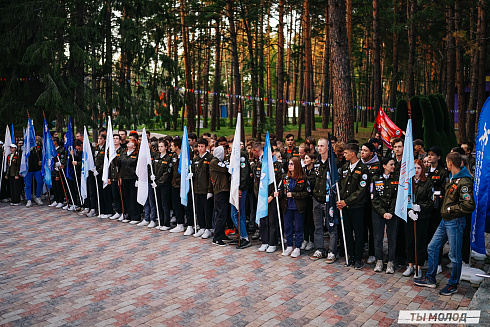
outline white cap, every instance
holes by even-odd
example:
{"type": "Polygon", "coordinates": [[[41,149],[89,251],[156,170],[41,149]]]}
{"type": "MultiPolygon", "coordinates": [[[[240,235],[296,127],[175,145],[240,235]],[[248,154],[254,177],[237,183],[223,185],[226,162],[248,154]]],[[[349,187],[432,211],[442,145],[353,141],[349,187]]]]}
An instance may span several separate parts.
{"type": "Polygon", "coordinates": [[[1,140],[0,143],[0,145],[3,145],[4,144],[1,140]]]}
{"type": "Polygon", "coordinates": [[[15,144],[11,144],[10,147],[17,148],[17,145],[15,144]]]}

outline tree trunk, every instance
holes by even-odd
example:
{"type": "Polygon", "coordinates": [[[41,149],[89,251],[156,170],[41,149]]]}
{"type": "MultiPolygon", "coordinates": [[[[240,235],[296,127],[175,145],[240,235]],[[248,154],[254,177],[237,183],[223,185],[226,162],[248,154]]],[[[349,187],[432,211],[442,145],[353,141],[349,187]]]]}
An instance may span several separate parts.
{"type": "Polygon", "coordinates": [[[309,103],[311,100],[311,77],[310,73],[311,67],[311,28],[310,19],[309,4],[309,0],[304,0],[304,33],[303,33],[305,48],[305,67],[304,71],[305,87],[305,96],[304,100],[306,101],[305,112],[305,137],[311,136],[311,106],[309,103]]]}
{"type": "Polygon", "coordinates": [[[398,64],[398,44],[399,34],[397,30],[397,10],[398,0],[394,0],[394,7],[393,38],[393,44],[392,73],[392,77],[390,89],[390,104],[391,108],[396,108],[397,103],[396,94],[397,96],[398,64]]]}
{"type": "Polygon", "coordinates": [[[208,95],[209,87],[209,78],[211,50],[211,40],[208,26],[207,24],[205,35],[206,33],[206,38],[205,47],[206,45],[205,54],[204,64],[203,81],[203,89],[204,93],[203,98],[203,128],[208,128],[208,124],[209,112],[208,110],[209,106],[208,104],[209,100],[209,93],[208,95]]]}
{"type": "Polygon", "coordinates": [[[324,104],[322,108],[322,128],[327,129],[329,124],[330,116],[330,108],[327,104],[329,100],[329,84],[330,80],[329,73],[330,69],[329,64],[330,58],[329,35],[329,31],[328,8],[328,4],[325,7],[325,43],[323,63],[323,78],[322,103],[324,104]]]}
{"type": "MultiPolygon", "coordinates": [[[[288,111],[289,107],[289,100],[291,99],[290,95],[291,79],[291,70],[292,64],[291,59],[292,61],[291,54],[291,43],[293,27],[292,29],[290,25],[288,28],[288,40],[286,60],[286,73],[288,77],[286,83],[286,103],[284,113],[284,124],[286,127],[289,123],[288,111]]],[[[292,10],[290,10],[291,14],[291,25],[293,16],[292,10]]],[[[293,107],[294,109],[294,104],[293,107]]]]}
{"type": "Polygon", "coordinates": [[[451,117],[450,121],[453,122],[453,113],[455,101],[455,75],[456,67],[455,56],[456,58],[455,43],[453,34],[454,32],[454,9],[450,3],[447,7],[447,60],[446,95],[446,99],[450,116],[451,117]]]}
{"type": "Polygon", "coordinates": [[[373,85],[374,97],[373,101],[374,105],[374,111],[377,112],[381,106],[382,100],[381,69],[380,47],[379,32],[379,0],[373,0],[373,85]]]}
{"type": "Polygon", "coordinates": [[[106,56],[105,65],[104,69],[106,78],[106,103],[109,108],[112,108],[113,104],[112,103],[112,72],[113,60],[112,37],[112,19],[111,2],[106,0],[105,30],[106,44],[106,56]]]}
{"type": "MultiPolygon", "coordinates": [[[[271,37],[270,14],[270,8],[267,11],[267,17],[266,40],[267,44],[266,46],[266,50],[267,72],[267,108],[267,117],[272,118],[272,84],[271,61],[271,37]]],[[[262,121],[265,122],[265,120],[262,121]]]]}
{"type": "Polygon", "coordinates": [[[214,132],[217,128],[217,121],[221,115],[220,114],[219,102],[220,98],[221,72],[221,41],[220,22],[220,18],[216,19],[215,32],[215,68],[213,90],[213,98],[211,116],[211,122],[210,131],[214,132]]]}
{"type": "Polygon", "coordinates": [[[275,116],[276,124],[276,140],[283,140],[283,115],[284,105],[283,101],[284,87],[284,8],[285,0],[279,0],[279,4],[278,8],[279,14],[278,39],[277,68],[276,66],[277,78],[277,87],[276,118],[275,116]]]}
{"type": "Polygon", "coordinates": [[[478,94],[477,113],[477,117],[479,117],[483,106],[487,98],[486,93],[486,62],[487,58],[486,47],[486,28],[485,5],[485,0],[479,0],[478,15],[478,49],[479,53],[478,84],[478,94]]]}
{"type": "MultiPolygon", "coordinates": [[[[471,73],[470,92],[467,113],[468,111],[467,132],[467,141],[475,141],[475,130],[476,116],[478,97],[478,69],[479,53],[478,48],[476,45],[472,50],[471,69],[471,73]]],[[[474,9],[472,7],[470,10],[470,26],[473,27],[476,21],[478,26],[478,14],[475,19],[474,9]]],[[[470,39],[475,43],[477,43],[477,37],[472,27],[470,34],[470,39]]]]}
{"type": "MultiPolygon", "coordinates": [[[[184,0],[180,0],[181,29],[184,54],[185,78],[185,85],[186,89],[193,89],[193,84],[191,70],[191,66],[189,54],[188,43],[188,33],[185,22],[186,12],[185,14],[184,0]]],[[[195,131],[194,102],[194,96],[193,92],[186,92],[188,102],[186,106],[187,118],[187,125],[189,133],[195,131]]]]}
{"type": "Polygon", "coordinates": [[[354,123],[351,83],[351,77],[350,72],[348,46],[345,42],[347,38],[346,23],[346,9],[344,0],[330,0],[329,5],[329,20],[332,24],[331,37],[331,44],[333,64],[332,70],[336,73],[332,75],[333,93],[333,100],[336,129],[336,135],[339,140],[346,142],[354,137],[354,123]]]}
{"type": "Polygon", "coordinates": [[[407,92],[409,99],[415,95],[415,83],[414,79],[415,75],[415,56],[416,38],[415,17],[416,9],[417,11],[416,4],[417,4],[416,0],[409,0],[409,8],[407,8],[408,15],[407,20],[409,21],[408,34],[409,49],[408,60],[408,81],[407,92]]]}
{"type": "MultiPolygon", "coordinates": [[[[456,39],[456,80],[458,99],[458,121],[459,143],[466,141],[466,117],[465,94],[464,71],[464,66],[463,49],[461,44],[461,40],[458,36],[456,39]]],[[[458,33],[462,31],[461,24],[461,13],[460,0],[455,0],[454,4],[455,30],[458,33]]]]}
{"type": "MultiPolygon", "coordinates": [[[[229,22],[230,36],[231,46],[231,50],[233,65],[232,64],[233,70],[234,82],[235,90],[234,88],[235,97],[237,101],[236,103],[237,105],[239,100],[241,103],[241,82],[239,68],[239,62],[237,46],[237,35],[235,27],[234,16],[233,0],[227,0],[227,10],[229,22]]],[[[231,116],[231,123],[233,120],[231,116]]],[[[234,126],[230,126],[231,129],[234,126]]],[[[243,126],[243,123],[240,124],[243,126]]]]}

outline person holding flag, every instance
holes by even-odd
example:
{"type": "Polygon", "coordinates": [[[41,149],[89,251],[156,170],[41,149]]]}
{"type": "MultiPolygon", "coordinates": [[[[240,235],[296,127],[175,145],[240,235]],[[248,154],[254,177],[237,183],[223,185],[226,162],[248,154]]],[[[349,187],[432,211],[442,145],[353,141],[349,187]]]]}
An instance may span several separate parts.
{"type": "Polygon", "coordinates": [[[78,181],[78,177],[75,172],[75,168],[72,163],[75,159],[76,150],[74,146],[74,135],[71,121],[71,117],[69,115],[68,122],[67,131],[65,135],[66,166],[66,173],[67,183],[70,190],[70,193],[72,196],[73,203],[69,210],[74,210],[78,209],[81,205],[80,201],[78,181]]]}
{"type": "Polygon", "coordinates": [[[193,174],[191,171],[191,162],[192,150],[189,144],[189,140],[194,138],[192,136],[188,136],[186,126],[184,126],[184,131],[182,139],[182,144],[178,169],[178,173],[181,174],[180,183],[180,195],[181,203],[186,209],[186,220],[187,226],[184,233],[184,236],[189,236],[194,234],[194,230],[197,226],[194,203],[195,203],[194,199],[193,174]]]}
{"type": "Polygon", "coordinates": [[[223,241],[225,237],[225,227],[228,214],[228,209],[230,186],[228,178],[228,169],[224,163],[225,151],[223,146],[217,146],[213,152],[213,158],[209,165],[209,169],[210,179],[213,185],[214,199],[214,206],[216,214],[214,237],[212,243],[219,246],[227,246],[223,241]]]}
{"type": "Polygon", "coordinates": [[[95,216],[95,209],[97,201],[98,195],[95,183],[94,173],[96,172],[96,167],[94,162],[94,158],[92,152],[92,148],[89,140],[87,130],[84,126],[83,146],[82,157],[81,175],[80,184],[80,190],[82,201],[86,201],[85,202],[86,209],[80,212],[79,215],[95,216]]]}
{"type": "Polygon", "coordinates": [[[141,211],[141,207],[138,203],[137,198],[137,188],[136,183],[137,179],[136,170],[138,158],[138,153],[139,145],[138,141],[133,138],[131,138],[127,144],[127,152],[120,155],[118,162],[118,167],[120,172],[122,192],[127,210],[128,217],[122,216],[118,219],[125,223],[130,222],[130,224],[134,225],[139,223],[141,219],[140,213],[141,211]]]}
{"type": "Polygon", "coordinates": [[[52,139],[46,119],[44,119],[43,138],[42,166],[42,174],[47,190],[51,189],[53,185],[52,174],[54,167],[55,158],[57,157],[57,153],[52,139]]]}
{"type": "Polygon", "coordinates": [[[170,230],[170,223],[171,219],[170,214],[172,195],[172,188],[171,184],[172,174],[172,169],[171,165],[172,161],[171,157],[167,150],[168,146],[168,142],[164,139],[160,138],[158,143],[159,155],[153,160],[153,169],[156,177],[155,181],[157,185],[157,202],[159,206],[159,210],[160,214],[159,221],[160,230],[170,230]]]}
{"type": "MultiPolygon", "coordinates": [[[[177,226],[171,229],[170,228],[170,232],[175,233],[185,232],[185,224],[184,211],[185,207],[181,204],[181,180],[182,176],[179,170],[180,165],[181,155],[182,139],[179,137],[177,137],[172,140],[171,144],[172,156],[170,166],[172,169],[171,185],[172,187],[172,204],[173,210],[176,218],[177,226]]],[[[163,230],[167,230],[166,226],[163,226],[159,229],[163,230]]]]}
{"type": "Polygon", "coordinates": [[[436,278],[439,255],[440,251],[447,241],[449,244],[449,255],[452,265],[451,276],[447,284],[439,293],[442,295],[449,296],[458,291],[457,285],[460,279],[462,268],[462,258],[461,251],[463,239],[463,234],[466,222],[465,214],[471,214],[475,209],[475,201],[473,193],[473,180],[471,175],[465,167],[461,167],[462,158],[460,154],[456,152],[451,152],[446,157],[446,162],[449,173],[449,181],[446,183],[445,196],[442,203],[441,212],[442,219],[433,237],[428,246],[428,270],[424,278],[414,280],[414,285],[435,288],[436,286],[436,278]]]}
{"type": "MultiPolygon", "coordinates": [[[[257,197],[256,222],[259,226],[259,230],[262,244],[257,251],[272,253],[277,250],[278,236],[282,237],[281,227],[279,223],[279,214],[277,198],[280,193],[274,188],[275,178],[272,156],[272,151],[268,132],[267,131],[264,149],[260,143],[255,143],[253,147],[254,157],[258,159],[253,167],[254,183],[254,191],[257,197]]],[[[284,247],[283,242],[280,246],[284,247]]]]}
{"type": "Polygon", "coordinates": [[[118,168],[118,160],[122,153],[127,150],[121,146],[121,138],[119,134],[114,134],[113,136],[114,148],[116,155],[114,159],[109,165],[109,169],[108,184],[111,189],[111,193],[114,207],[115,214],[108,218],[112,220],[119,219],[124,213],[124,208],[122,199],[121,186],[119,183],[120,176],[118,168]]]}
{"type": "Polygon", "coordinates": [[[8,163],[8,157],[11,152],[10,145],[15,143],[15,139],[12,143],[12,139],[8,125],[6,126],[5,141],[4,145],[0,140],[1,145],[0,146],[0,158],[1,162],[0,169],[0,199],[3,199],[3,202],[8,202],[8,195],[9,191],[8,189],[9,183],[3,181],[3,179],[8,179],[8,174],[6,174],[7,167],[8,163]]]}
{"type": "Polygon", "coordinates": [[[36,179],[36,192],[34,200],[38,205],[42,206],[43,204],[40,198],[42,193],[43,185],[42,174],[41,170],[42,164],[42,156],[41,149],[42,141],[41,137],[36,137],[33,124],[29,117],[25,134],[24,148],[21,160],[20,173],[24,178],[24,185],[25,183],[24,191],[27,202],[26,207],[32,207],[31,195],[31,191],[33,179],[36,179]]]}
{"type": "Polygon", "coordinates": [[[6,159],[6,172],[5,179],[8,180],[10,188],[10,196],[11,200],[10,205],[15,206],[20,205],[20,197],[22,186],[22,182],[20,174],[20,159],[22,154],[20,149],[18,149],[14,142],[9,145],[9,153],[6,159]]]}

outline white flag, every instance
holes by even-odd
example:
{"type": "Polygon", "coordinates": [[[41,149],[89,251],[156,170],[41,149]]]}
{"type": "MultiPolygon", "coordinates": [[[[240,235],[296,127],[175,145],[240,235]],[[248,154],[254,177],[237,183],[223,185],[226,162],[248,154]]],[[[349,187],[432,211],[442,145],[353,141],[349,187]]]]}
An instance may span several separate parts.
{"type": "Polygon", "coordinates": [[[4,159],[2,163],[2,171],[6,171],[7,167],[7,161],[8,157],[11,152],[10,149],[10,145],[12,144],[11,140],[11,136],[10,131],[8,125],[6,127],[5,137],[4,148],[4,159]]]}
{"type": "Polygon", "coordinates": [[[239,211],[240,203],[239,191],[240,181],[240,169],[241,161],[240,163],[241,137],[241,128],[240,124],[241,120],[241,113],[238,113],[237,117],[236,128],[234,137],[232,150],[230,158],[229,172],[231,176],[230,193],[230,197],[229,202],[239,211]]]}
{"type": "Polygon", "coordinates": [[[82,162],[81,179],[80,183],[81,183],[80,191],[82,199],[85,200],[87,197],[87,179],[89,175],[89,171],[95,171],[96,167],[94,163],[94,159],[92,154],[92,150],[87,131],[86,127],[84,125],[84,137],[83,141],[82,162]]]}
{"type": "Polygon", "coordinates": [[[107,130],[107,136],[106,140],[105,149],[104,163],[102,177],[103,184],[103,188],[105,188],[108,184],[109,167],[111,162],[116,156],[115,145],[114,145],[112,125],[110,115],[108,119],[107,130]]]}
{"type": "Polygon", "coordinates": [[[137,198],[137,202],[141,204],[141,205],[145,205],[146,201],[148,197],[148,165],[151,165],[151,155],[145,128],[144,127],[142,134],[142,138],[136,169],[136,174],[138,177],[137,198]]]}

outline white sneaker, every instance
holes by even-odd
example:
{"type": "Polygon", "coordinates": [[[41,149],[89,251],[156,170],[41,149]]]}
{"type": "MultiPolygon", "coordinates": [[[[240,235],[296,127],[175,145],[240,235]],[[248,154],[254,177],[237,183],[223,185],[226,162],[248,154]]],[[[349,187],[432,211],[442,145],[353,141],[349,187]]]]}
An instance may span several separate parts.
{"type": "Polygon", "coordinates": [[[414,275],[414,279],[417,279],[422,278],[422,272],[421,268],[418,268],[414,275]]]}
{"type": "Polygon", "coordinates": [[[289,256],[293,251],[292,245],[291,247],[288,246],[282,254],[282,256],[289,256]]]}
{"type": "Polygon", "coordinates": [[[171,223],[176,223],[176,221],[177,221],[175,216],[172,216],[171,221],[171,223]]]}
{"type": "Polygon", "coordinates": [[[132,220],[128,223],[131,225],[137,225],[141,222],[136,220],[132,220]]]}
{"type": "Polygon", "coordinates": [[[393,261],[389,261],[387,265],[386,274],[394,274],[395,270],[394,262],[393,261]]]}
{"type": "Polygon", "coordinates": [[[149,228],[154,228],[156,225],[157,224],[153,221],[152,221],[146,226],[149,228]]]}
{"type": "Polygon", "coordinates": [[[485,260],[487,256],[486,252],[485,254],[483,254],[479,253],[473,250],[471,251],[471,255],[475,260],[480,261],[485,260]]]}
{"type": "Polygon", "coordinates": [[[440,265],[438,265],[436,274],[438,274],[442,273],[442,266],[440,265]]]}
{"type": "Polygon", "coordinates": [[[415,270],[413,266],[412,267],[410,266],[409,265],[403,273],[403,276],[408,277],[409,277],[414,271],[415,270]]]}
{"type": "Polygon", "coordinates": [[[368,264],[372,264],[376,262],[376,258],[373,256],[369,256],[367,260],[367,261],[368,264]]]}
{"type": "Polygon", "coordinates": [[[206,228],[202,236],[200,237],[203,239],[207,239],[212,236],[211,230],[207,229],[206,228]]]}
{"type": "Polygon", "coordinates": [[[123,223],[127,223],[132,221],[128,219],[124,219],[120,221],[123,223]]]}
{"type": "Polygon", "coordinates": [[[177,226],[170,230],[171,233],[175,233],[184,232],[185,230],[184,225],[182,224],[177,224],[177,226]]]}
{"type": "Polygon", "coordinates": [[[184,231],[184,236],[189,236],[194,234],[194,228],[192,226],[188,226],[185,232],[184,231]]]}
{"type": "Polygon", "coordinates": [[[202,229],[202,228],[200,229],[195,233],[192,235],[197,238],[198,237],[200,237],[204,234],[205,230],[206,229],[202,229]]]}
{"type": "Polygon", "coordinates": [[[58,209],[63,207],[65,205],[61,202],[57,204],[55,208],[59,208],[58,209]]]}
{"type": "Polygon", "coordinates": [[[301,246],[301,250],[304,250],[306,247],[308,243],[306,240],[304,240],[301,246]]]}
{"type": "Polygon", "coordinates": [[[122,222],[125,218],[123,214],[122,213],[118,219],[118,221],[122,222]]]}
{"type": "Polygon", "coordinates": [[[376,265],[374,269],[375,272],[381,272],[383,269],[383,261],[381,260],[377,260],[376,265]]]}
{"type": "Polygon", "coordinates": [[[138,223],[137,222],[137,226],[147,226],[149,223],[149,221],[144,220],[138,223]]]}
{"type": "Polygon", "coordinates": [[[30,200],[28,200],[26,204],[26,207],[32,207],[32,201],[30,200]]]}
{"type": "Polygon", "coordinates": [[[55,207],[59,204],[55,201],[53,202],[52,203],[47,206],[49,207],[55,207]]]}
{"type": "Polygon", "coordinates": [[[106,219],[110,217],[110,215],[108,214],[101,214],[99,217],[99,218],[104,219],[106,219]]]}
{"type": "Polygon", "coordinates": [[[96,216],[95,209],[91,209],[87,214],[86,216],[88,217],[92,217],[96,216]]]}
{"type": "Polygon", "coordinates": [[[71,205],[68,209],[68,211],[76,211],[77,207],[75,205],[71,205]]]}
{"type": "Polygon", "coordinates": [[[64,210],[68,210],[70,206],[71,205],[67,204],[61,208],[64,210]]]}
{"type": "Polygon", "coordinates": [[[36,197],[35,196],[34,200],[37,205],[42,206],[43,204],[43,203],[40,198],[36,197]]]}
{"type": "Polygon", "coordinates": [[[268,253],[272,253],[276,251],[277,250],[277,246],[269,246],[266,251],[268,253]]]}
{"type": "Polygon", "coordinates": [[[291,256],[292,258],[296,258],[300,256],[301,255],[300,248],[296,248],[292,251],[291,256]]]}
{"type": "Polygon", "coordinates": [[[120,214],[116,212],[115,214],[110,217],[108,218],[112,220],[118,219],[121,215],[120,214]]]}
{"type": "Polygon", "coordinates": [[[263,252],[264,252],[268,249],[269,245],[267,244],[263,244],[259,247],[258,251],[263,252]]]}
{"type": "Polygon", "coordinates": [[[78,213],[78,215],[82,216],[87,214],[90,210],[89,208],[85,208],[85,209],[78,213]]]}
{"type": "Polygon", "coordinates": [[[308,242],[305,248],[306,251],[310,251],[314,249],[315,248],[314,243],[310,241],[311,242],[308,242]]]}
{"type": "Polygon", "coordinates": [[[161,226],[159,229],[162,231],[166,231],[170,230],[170,227],[166,226],[161,226]]]}

